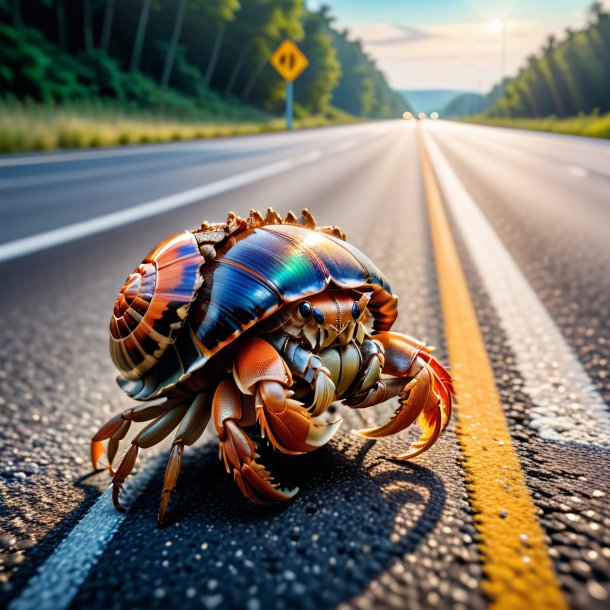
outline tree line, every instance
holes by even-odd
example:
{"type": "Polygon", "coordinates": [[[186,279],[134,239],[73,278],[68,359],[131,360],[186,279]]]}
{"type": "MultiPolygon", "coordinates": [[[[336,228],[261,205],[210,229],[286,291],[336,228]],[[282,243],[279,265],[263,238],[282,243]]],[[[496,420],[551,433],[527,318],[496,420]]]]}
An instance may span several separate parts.
{"type": "Polygon", "coordinates": [[[178,107],[181,98],[197,104],[227,99],[274,113],[280,113],[285,99],[285,85],[269,63],[271,52],[287,37],[293,39],[308,57],[310,65],[294,85],[298,113],[322,113],[333,107],[361,117],[398,117],[405,109],[405,100],[388,86],[384,76],[357,40],[351,40],[348,30],[336,30],[328,6],[309,12],[301,0],[0,0],[0,96],[58,103],[80,99],[112,99],[146,108],[168,105],[178,107]]]}
{"type": "Polygon", "coordinates": [[[566,27],[565,37],[558,41],[555,35],[549,35],[544,46],[538,55],[532,53],[515,78],[505,81],[502,96],[495,95],[487,114],[494,117],[545,117],[550,116],[565,117],[585,113],[601,113],[610,112],[610,16],[601,2],[594,2],[589,9],[587,26],[579,32],[566,27]]]}

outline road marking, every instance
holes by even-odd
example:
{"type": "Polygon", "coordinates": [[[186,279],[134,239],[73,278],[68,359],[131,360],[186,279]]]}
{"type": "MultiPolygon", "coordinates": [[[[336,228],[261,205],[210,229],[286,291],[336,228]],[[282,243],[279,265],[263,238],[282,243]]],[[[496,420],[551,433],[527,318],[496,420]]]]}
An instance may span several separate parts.
{"type": "Polygon", "coordinates": [[[359,137],[356,137],[345,141],[334,146],[329,149],[329,152],[345,152],[351,149],[356,147],[363,139],[359,137]]]}
{"type": "Polygon", "coordinates": [[[543,439],[610,448],[610,412],[579,360],[567,343],[550,315],[502,243],[429,134],[424,134],[427,147],[447,204],[450,209],[496,312],[516,360],[516,365],[525,383],[524,389],[535,405],[529,413],[531,424],[543,439]]]}
{"type": "Polygon", "coordinates": [[[0,245],[0,263],[96,234],[169,211],[196,203],[209,198],[285,172],[294,168],[314,162],[322,156],[320,150],[311,152],[226,178],[209,184],[91,219],[5,243],[0,245]]]}
{"type": "Polygon", "coordinates": [[[91,169],[81,169],[70,171],[57,169],[50,173],[45,173],[33,176],[23,176],[16,178],[0,179],[0,190],[56,184],[110,175],[113,179],[119,176],[145,170],[150,171],[157,168],[164,169],[171,167],[193,167],[218,163],[227,160],[226,155],[212,157],[196,156],[176,156],[169,159],[144,159],[128,164],[119,164],[108,165],[91,169]]]}
{"type": "Polygon", "coordinates": [[[57,153],[53,154],[49,153],[34,153],[30,155],[22,157],[0,159],[0,167],[10,167],[28,165],[37,165],[53,163],[60,163],[66,161],[84,161],[125,156],[156,153],[161,153],[165,150],[170,150],[173,152],[187,150],[195,147],[191,145],[198,141],[194,141],[185,146],[185,142],[179,145],[174,143],[165,143],[161,145],[131,146],[101,151],[96,151],[86,150],[72,153],[68,152],[57,153]]]}
{"type": "Polygon", "coordinates": [[[590,171],[585,168],[577,166],[567,166],[567,172],[576,177],[585,178],[590,176],[590,171]]]}
{"type": "Polygon", "coordinates": [[[474,509],[485,573],[484,590],[491,600],[490,607],[495,610],[511,610],[519,608],[567,609],[566,604],[555,576],[542,531],[507,425],[483,339],[444,209],[440,192],[424,142],[419,139],[424,184],[429,213],[450,364],[454,373],[458,399],[456,431],[465,460],[464,467],[470,502],[474,509]]]}
{"type": "MultiPolygon", "coordinates": [[[[81,520],[62,541],[29,581],[18,597],[9,604],[8,610],[63,610],[71,604],[80,587],[96,564],[103,556],[103,552],[119,529],[128,514],[116,511],[111,501],[112,489],[110,486],[97,500],[81,520]]],[[[153,478],[165,456],[158,456],[147,461],[145,468],[141,468],[137,475],[130,477],[123,487],[121,495],[121,502],[125,508],[129,508],[153,478]]]]}
{"type": "Polygon", "coordinates": [[[528,143],[532,140],[536,140],[540,143],[565,145],[570,147],[572,153],[576,150],[587,152],[591,152],[605,156],[610,155],[610,145],[605,139],[589,138],[568,134],[564,134],[556,132],[546,132],[538,130],[505,126],[484,125],[469,123],[461,123],[453,121],[443,121],[444,127],[465,127],[489,131],[487,136],[492,135],[497,139],[507,136],[522,140],[528,143]]]}

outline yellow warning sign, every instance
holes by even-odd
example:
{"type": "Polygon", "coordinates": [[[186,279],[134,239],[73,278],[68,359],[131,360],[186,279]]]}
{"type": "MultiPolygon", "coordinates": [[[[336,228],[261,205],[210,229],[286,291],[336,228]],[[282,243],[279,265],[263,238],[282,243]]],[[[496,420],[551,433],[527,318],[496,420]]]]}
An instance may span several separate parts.
{"type": "Polygon", "coordinates": [[[307,57],[301,51],[291,39],[284,40],[271,57],[270,62],[280,75],[287,81],[293,81],[306,69],[309,64],[307,57]]]}

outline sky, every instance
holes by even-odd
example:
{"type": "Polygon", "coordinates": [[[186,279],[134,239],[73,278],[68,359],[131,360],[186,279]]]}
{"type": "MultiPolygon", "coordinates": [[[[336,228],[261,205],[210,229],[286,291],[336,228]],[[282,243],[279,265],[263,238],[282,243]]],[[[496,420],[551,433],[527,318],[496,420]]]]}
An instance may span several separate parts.
{"type": "Polygon", "coordinates": [[[308,7],[315,9],[321,4],[329,5],[339,28],[347,27],[354,38],[360,38],[366,51],[375,60],[388,79],[391,86],[397,89],[455,89],[487,93],[502,77],[502,46],[504,37],[504,75],[514,76],[529,54],[538,52],[550,32],[561,38],[566,27],[577,29],[585,25],[591,0],[326,0],[307,0],[308,7]],[[500,20],[505,32],[490,31],[491,20],[500,20]]]}

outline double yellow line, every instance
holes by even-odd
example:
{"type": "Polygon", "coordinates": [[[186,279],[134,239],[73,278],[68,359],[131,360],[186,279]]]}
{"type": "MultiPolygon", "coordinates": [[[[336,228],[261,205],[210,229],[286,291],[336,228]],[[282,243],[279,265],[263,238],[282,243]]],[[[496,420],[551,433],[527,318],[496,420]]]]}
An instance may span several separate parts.
{"type": "Polygon", "coordinates": [[[535,608],[564,609],[568,607],[556,578],[545,540],[517,453],[513,445],[478,321],[445,212],[441,195],[422,136],[418,134],[423,177],[432,234],[450,365],[454,376],[458,402],[456,431],[463,456],[467,488],[479,537],[479,544],[484,566],[484,591],[489,596],[491,609],[512,610],[535,608]]]}

